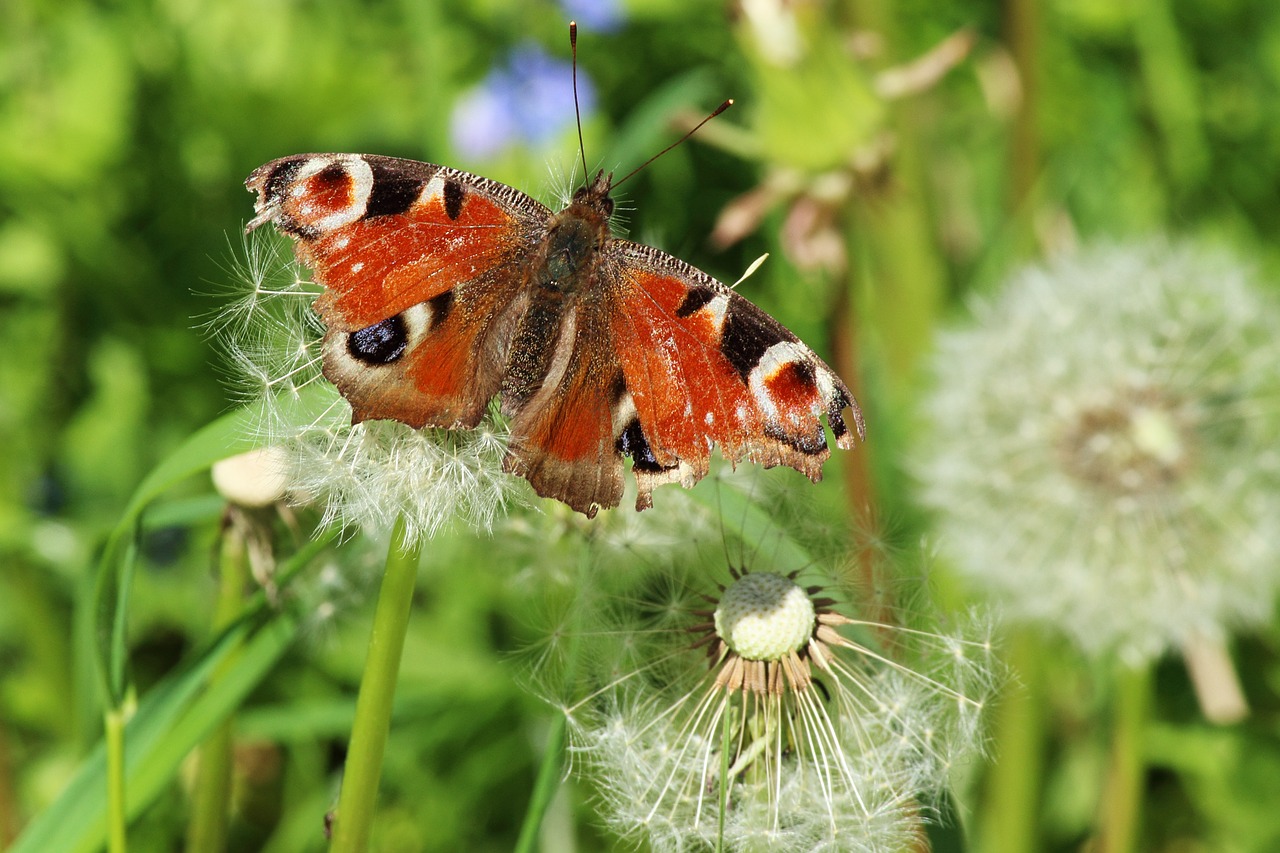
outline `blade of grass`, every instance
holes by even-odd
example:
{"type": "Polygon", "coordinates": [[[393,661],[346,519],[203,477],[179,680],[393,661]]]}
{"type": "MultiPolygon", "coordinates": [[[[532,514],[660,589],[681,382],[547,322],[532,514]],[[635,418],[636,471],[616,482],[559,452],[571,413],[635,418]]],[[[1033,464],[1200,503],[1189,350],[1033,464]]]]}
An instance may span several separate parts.
{"type": "MultiPolygon", "coordinates": [[[[232,784],[234,720],[229,714],[200,748],[196,781],[192,799],[192,817],[188,827],[187,842],[188,853],[221,853],[226,847],[232,784]]],[[[213,621],[214,630],[221,629],[235,622],[243,605],[247,585],[251,579],[244,530],[240,524],[232,522],[223,527],[219,565],[219,593],[213,621]]],[[[234,654],[221,664],[215,679],[221,676],[234,665],[234,654]]],[[[237,508],[228,510],[235,516],[242,515],[237,508]]]]}

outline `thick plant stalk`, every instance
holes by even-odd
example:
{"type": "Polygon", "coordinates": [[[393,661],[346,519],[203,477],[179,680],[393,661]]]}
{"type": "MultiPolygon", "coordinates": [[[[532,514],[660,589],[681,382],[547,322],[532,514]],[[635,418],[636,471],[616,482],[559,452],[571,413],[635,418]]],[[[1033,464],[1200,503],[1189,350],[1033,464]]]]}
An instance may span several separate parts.
{"type": "Polygon", "coordinates": [[[1039,177],[1040,149],[1038,118],[1040,87],[1039,60],[1041,56],[1041,4],[1034,0],[1006,0],[1003,6],[1003,30],[1018,73],[1020,96],[1010,135],[1009,180],[1009,207],[1016,213],[1022,210],[1028,201],[1039,177]]]}
{"type": "Polygon", "coordinates": [[[1147,668],[1124,670],[1117,675],[1111,759],[1099,814],[1099,842],[1096,849],[1102,853],[1130,853],[1135,850],[1141,824],[1145,765],[1143,742],[1150,700],[1151,676],[1147,668]]]}
{"type": "Polygon", "coordinates": [[[359,694],[330,848],[331,853],[354,853],[368,849],[376,808],[377,793],[390,722],[393,701],[408,623],[421,550],[419,539],[408,537],[405,519],[401,516],[394,527],[370,638],[368,654],[359,694]]]}
{"type": "Polygon", "coordinates": [[[996,710],[995,737],[999,750],[988,778],[987,799],[983,811],[987,818],[982,828],[983,850],[1004,853],[1033,853],[1041,849],[1038,823],[1044,760],[1044,693],[1043,650],[1028,632],[1023,631],[1010,638],[1008,656],[1011,672],[1005,691],[996,710]]]}

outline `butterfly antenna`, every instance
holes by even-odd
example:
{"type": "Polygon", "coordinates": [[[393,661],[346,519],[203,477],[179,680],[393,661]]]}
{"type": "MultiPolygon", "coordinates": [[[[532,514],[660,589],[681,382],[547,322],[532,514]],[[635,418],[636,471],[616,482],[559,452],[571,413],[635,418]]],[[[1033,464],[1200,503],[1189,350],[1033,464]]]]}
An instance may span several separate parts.
{"type": "Polygon", "coordinates": [[[579,148],[584,172],[584,185],[589,179],[584,146],[579,103],[576,68],[577,68],[577,53],[576,49],[577,31],[576,21],[571,21],[569,25],[569,32],[572,61],[572,83],[579,148]]]}
{"type": "Polygon", "coordinates": [[[612,187],[616,188],[639,172],[657,159],[685,141],[700,129],[705,124],[729,108],[735,102],[731,99],[727,99],[694,127],[681,137],[645,161],[622,178],[612,183],[612,187]]]}

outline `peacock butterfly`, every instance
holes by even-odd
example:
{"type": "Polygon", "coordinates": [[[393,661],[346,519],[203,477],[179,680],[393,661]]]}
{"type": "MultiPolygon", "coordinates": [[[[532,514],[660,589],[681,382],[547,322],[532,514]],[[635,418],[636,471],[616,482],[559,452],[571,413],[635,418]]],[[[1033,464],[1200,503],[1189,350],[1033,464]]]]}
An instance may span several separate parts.
{"type": "Polygon", "coordinates": [[[787,465],[818,481],[830,453],[820,419],[825,412],[838,446],[848,450],[855,443],[842,414],[849,407],[859,438],[864,434],[863,418],[849,390],[828,366],[783,325],[722,283],[658,249],[614,237],[611,230],[613,176],[599,171],[558,214],[510,186],[446,166],[364,154],[302,154],[271,161],[252,172],[245,184],[257,197],[250,231],[270,221],[296,241],[296,252],[325,290],[313,306],[328,329],[322,343],[324,374],[351,404],[354,421],[389,418],[419,427],[473,428],[496,394],[512,428],[505,469],[528,479],[538,494],[559,500],[589,517],[619,504],[623,489],[623,456],[630,456],[638,488],[637,511],[650,507],[655,486],[676,481],[689,488],[707,473],[714,444],[728,460],[787,465]]]}

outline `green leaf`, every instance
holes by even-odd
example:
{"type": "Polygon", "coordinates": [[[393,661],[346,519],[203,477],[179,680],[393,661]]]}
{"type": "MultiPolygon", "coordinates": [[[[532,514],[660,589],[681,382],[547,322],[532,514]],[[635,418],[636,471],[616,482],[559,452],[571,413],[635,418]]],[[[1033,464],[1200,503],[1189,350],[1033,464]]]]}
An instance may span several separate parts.
{"type": "Polygon", "coordinates": [[[125,638],[128,592],[142,512],[151,501],[177,483],[223,458],[252,449],[262,443],[252,426],[257,413],[251,407],[242,407],[216,420],[194,434],[152,470],[135,491],[116,526],[109,536],[100,561],[94,599],[96,647],[99,670],[110,707],[119,708],[125,698],[125,638]]]}
{"type": "MultiPolygon", "coordinates": [[[[143,811],[171,782],[185,757],[257,687],[289,648],[299,629],[299,619],[291,612],[273,610],[261,592],[247,606],[244,616],[208,644],[205,650],[162,681],[144,697],[125,730],[127,789],[126,812],[131,819],[143,811]]],[[[107,772],[105,747],[100,743],[82,764],[80,770],[55,803],[32,822],[9,853],[82,853],[88,853],[102,846],[106,829],[107,790],[103,782],[107,772]]],[[[281,565],[280,584],[285,584],[336,538],[339,531],[329,528],[281,565]]]]}

